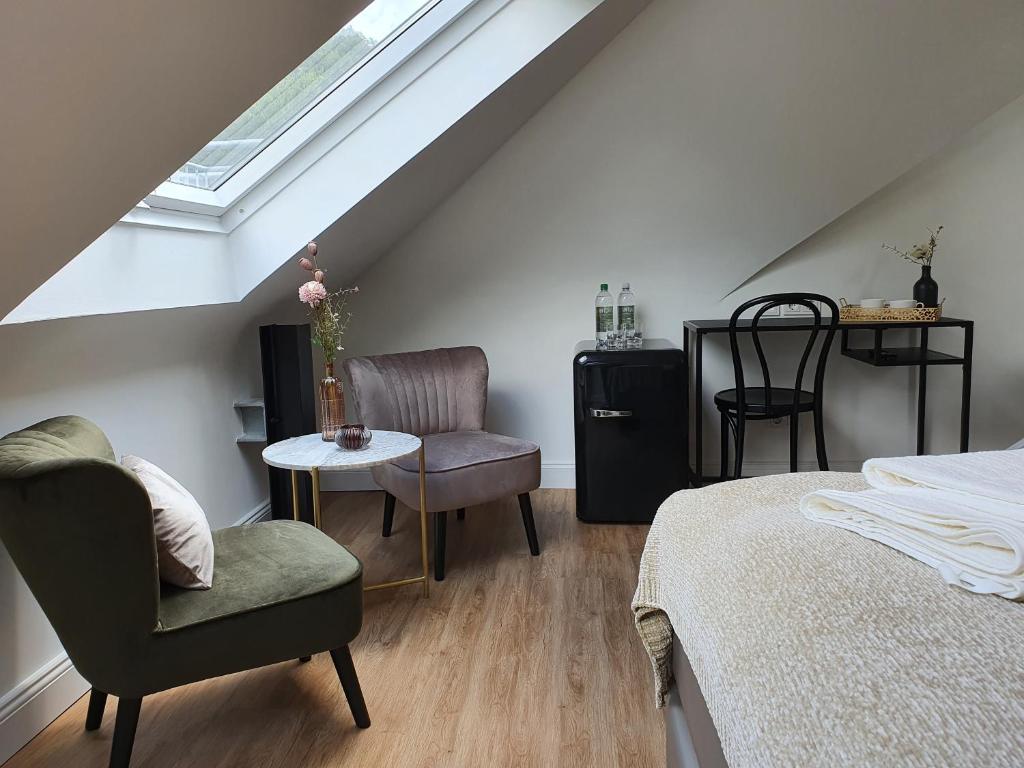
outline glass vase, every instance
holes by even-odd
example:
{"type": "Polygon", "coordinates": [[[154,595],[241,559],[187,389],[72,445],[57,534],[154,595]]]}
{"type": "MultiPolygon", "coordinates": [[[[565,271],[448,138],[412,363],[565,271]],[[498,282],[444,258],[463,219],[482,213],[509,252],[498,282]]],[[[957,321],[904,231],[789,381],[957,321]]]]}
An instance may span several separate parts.
{"type": "Polygon", "coordinates": [[[333,442],[339,429],[345,424],[345,406],[342,382],[340,378],[335,378],[333,363],[326,363],[325,368],[325,377],[320,381],[319,389],[322,423],[322,440],[329,442],[333,442]]]}

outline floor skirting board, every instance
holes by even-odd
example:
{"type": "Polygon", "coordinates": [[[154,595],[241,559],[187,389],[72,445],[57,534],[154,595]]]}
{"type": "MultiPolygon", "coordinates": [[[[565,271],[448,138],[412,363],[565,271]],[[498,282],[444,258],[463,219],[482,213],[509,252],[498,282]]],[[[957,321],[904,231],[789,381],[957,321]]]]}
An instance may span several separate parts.
{"type": "MultiPolygon", "coordinates": [[[[358,491],[381,490],[374,481],[369,469],[340,472],[321,472],[321,487],[323,491],[358,491]]],[[[541,487],[555,489],[575,488],[575,471],[574,464],[543,463],[541,474],[541,487]]]]}
{"type": "MultiPolygon", "coordinates": [[[[789,461],[743,461],[743,476],[760,476],[789,473],[789,461]]],[[[840,472],[860,472],[864,460],[829,461],[829,471],[840,472]]],[[[798,461],[798,471],[803,472],[815,472],[819,470],[816,460],[798,461]]],[[[705,471],[709,472],[719,470],[718,464],[713,467],[705,467],[705,471]]]]}
{"type": "Polygon", "coordinates": [[[91,687],[77,672],[66,654],[61,654],[53,659],[3,697],[0,701],[0,764],[6,761],[83,695],[91,687]]]}
{"type": "MultiPolygon", "coordinates": [[[[325,491],[356,491],[379,490],[369,470],[355,470],[344,472],[321,472],[321,488],[325,491]]],[[[575,465],[571,463],[542,463],[541,487],[553,489],[575,489],[575,465]]],[[[744,476],[759,476],[785,473],[789,471],[789,462],[780,462],[744,461],[744,476]]],[[[848,472],[860,472],[862,461],[832,461],[829,468],[833,471],[848,472]]],[[[818,471],[817,462],[812,460],[798,463],[799,471],[818,471]]],[[[718,465],[704,467],[709,478],[717,475],[718,465]]]]}
{"type": "Polygon", "coordinates": [[[248,524],[270,520],[272,516],[271,503],[269,498],[262,502],[256,507],[248,513],[236,521],[235,525],[239,525],[248,524]]]}

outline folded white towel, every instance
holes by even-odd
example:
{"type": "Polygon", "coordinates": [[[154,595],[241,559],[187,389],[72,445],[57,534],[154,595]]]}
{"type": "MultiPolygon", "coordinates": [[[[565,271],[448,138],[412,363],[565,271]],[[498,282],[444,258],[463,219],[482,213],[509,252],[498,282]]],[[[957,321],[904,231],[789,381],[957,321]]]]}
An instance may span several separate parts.
{"type": "Polygon", "coordinates": [[[872,459],[865,462],[862,470],[866,481],[875,488],[924,487],[961,492],[987,498],[1024,504],[1024,451],[1003,450],[938,456],[918,456],[872,459]]]}
{"type": "Polygon", "coordinates": [[[873,459],[864,464],[863,473],[872,490],[857,493],[823,490],[806,495],[801,501],[801,510],[808,519],[841,527],[894,548],[937,569],[946,582],[977,593],[995,594],[1014,600],[1024,600],[1024,451],[998,451],[951,455],[873,459]]]}
{"type": "Polygon", "coordinates": [[[946,582],[977,593],[994,594],[1013,600],[1024,599],[1024,506],[990,499],[983,509],[978,509],[969,495],[924,488],[885,490],[874,489],[862,492],[820,491],[806,495],[801,501],[801,510],[808,519],[837,526],[890,546],[937,569],[946,582]]]}

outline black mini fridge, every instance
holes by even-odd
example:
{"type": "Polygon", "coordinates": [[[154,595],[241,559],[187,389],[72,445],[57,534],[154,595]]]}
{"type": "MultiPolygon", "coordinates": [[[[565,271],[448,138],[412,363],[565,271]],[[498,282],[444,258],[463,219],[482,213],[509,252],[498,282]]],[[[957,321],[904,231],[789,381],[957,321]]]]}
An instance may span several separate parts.
{"type": "Polygon", "coordinates": [[[664,339],[648,339],[639,350],[597,350],[595,341],[580,342],[573,360],[577,518],[596,523],[651,523],[660,504],[673,493],[688,485],[687,364],[682,351],[664,339]]]}

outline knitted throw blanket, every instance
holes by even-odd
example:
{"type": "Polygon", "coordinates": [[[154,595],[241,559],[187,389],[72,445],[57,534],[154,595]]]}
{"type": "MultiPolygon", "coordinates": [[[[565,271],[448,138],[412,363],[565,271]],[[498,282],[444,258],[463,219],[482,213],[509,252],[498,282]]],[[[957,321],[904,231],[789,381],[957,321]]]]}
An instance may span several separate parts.
{"type": "Polygon", "coordinates": [[[762,766],[1024,766],[1024,605],[947,586],[934,570],[890,548],[850,532],[806,520],[799,512],[799,498],[816,489],[863,490],[866,486],[860,474],[804,473],[743,480],[675,494],[662,505],[648,535],[633,604],[637,628],[653,664],[656,703],[663,707],[671,676],[672,633],[677,635],[695,673],[731,768],[762,766]]]}

